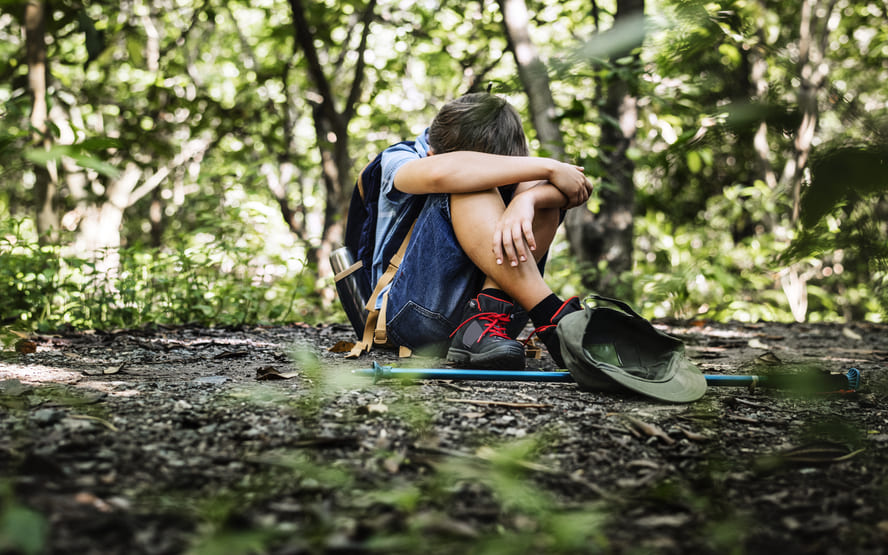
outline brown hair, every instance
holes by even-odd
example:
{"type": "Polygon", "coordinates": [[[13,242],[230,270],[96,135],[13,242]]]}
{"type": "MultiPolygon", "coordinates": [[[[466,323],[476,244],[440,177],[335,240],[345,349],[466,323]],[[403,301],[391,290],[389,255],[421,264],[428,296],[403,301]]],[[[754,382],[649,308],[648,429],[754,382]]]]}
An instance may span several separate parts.
{"type": "Polygon", "coordinates": [[[525,156],[530,152],[518,112],[506,100],[488,93],[470,93],[451,101],[444,105],[434,119],[429,130],[429,143],[434,152],[439,154],[455,151],[465,150],[504,155],[525,156]]]}

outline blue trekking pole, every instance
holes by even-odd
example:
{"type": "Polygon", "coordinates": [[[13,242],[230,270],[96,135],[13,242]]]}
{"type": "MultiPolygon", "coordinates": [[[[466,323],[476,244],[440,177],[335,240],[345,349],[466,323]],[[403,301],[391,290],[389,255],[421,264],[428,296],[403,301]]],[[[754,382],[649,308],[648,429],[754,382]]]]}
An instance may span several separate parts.
{"type": "MultiPolygon", "coordinates": [[[[372,368],[353,370],[353,374],[373,378],[374,382],[386,379],[436,379],[534,382],[557,383],[573,383],[574,379],[568,371],[526,371],[484,370],[441,368],[410,368],[406,369],[380,365],[374,361],[372,368]]],[[[852,368],[846,373],[817,376],[787,375],[767,375],[763,376],[704,374],[708,386],[757,386],[775,388],[811,389],[813,377],[817,386],[826,387],[821,391],[855,391],[859,388],[860,374],[858,369],[852,368]]]]}

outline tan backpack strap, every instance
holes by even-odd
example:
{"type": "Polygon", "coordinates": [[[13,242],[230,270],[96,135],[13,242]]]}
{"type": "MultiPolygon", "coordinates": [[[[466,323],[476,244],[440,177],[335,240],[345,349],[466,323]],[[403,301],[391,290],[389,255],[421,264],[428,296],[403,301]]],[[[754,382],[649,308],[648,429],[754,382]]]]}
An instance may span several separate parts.
{"type": "Polygon", "coordinates": [[[388,343],[387,337],[386,320],[386,311],[388,299],[388,291],[383,296],[381,306],[379,310],[378,316],[373,336],[373,344],[384,345],[388,343]]]}
{"type": "MultiPolygon", "coordinates": [[[[398,250],[392,257],[386,270],[378,281],[365,306],[368,313],[362,338],[354,346],[346,358],[357,358],[364,352],[368,352],[374,344],[382,345],[387,344],[386,315],[386,309],[388,297],[387,292],[383,295],[380,309],[376,309],[377,300],[382,292],[392,281],[402,261],[412,234],[414,222],[404,239],[398,250]]],[[[407,347],[400,348],[410,351],[407,347]]]]}
{"type": "Polygon", "coordinates": [[[363,260],[359,260],[347,268],[346,268],[341,271],[334,276],[334,282],[338,283],[340,281],[363,267],[363,260]]]}
{"type": "Polygon", "coordinates": [[[368,313],[362,338],[357,342],[355,344],[349,353],[345,358],[358,358],[365,352],[369,352],[373,344],[373,336],[379,312],[375,310],[368,313]]]}

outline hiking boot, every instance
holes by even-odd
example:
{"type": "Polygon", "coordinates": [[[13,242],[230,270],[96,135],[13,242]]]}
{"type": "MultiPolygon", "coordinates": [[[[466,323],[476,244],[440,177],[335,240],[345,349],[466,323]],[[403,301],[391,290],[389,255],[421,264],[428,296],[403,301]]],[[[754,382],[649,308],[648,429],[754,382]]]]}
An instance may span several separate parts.
{"type": "Polygon", "coordinates": [[[566,315],[583,309],[579,299],[576,295],[565,301],[551,319],[551,323],[537,328],[533,331],[545,345],[550,355],[555,362],[558,368],[564,368],[565,364],[561,351],[560,341],[556,333],[556,328],[559,321],[566,315]]]}
{"type": "Polygon", "coordinates": [[[451,343],[447,353],[447,360],[469,367],[482,369],[521,370],[525,368],[524,344],[510,338],[506,333],[506,327],[510,321],[510,316],[513,307],[511,303],[486,294],[480,294],[470,300],[464,313],[464,320],[451,335],[451,343]]]}

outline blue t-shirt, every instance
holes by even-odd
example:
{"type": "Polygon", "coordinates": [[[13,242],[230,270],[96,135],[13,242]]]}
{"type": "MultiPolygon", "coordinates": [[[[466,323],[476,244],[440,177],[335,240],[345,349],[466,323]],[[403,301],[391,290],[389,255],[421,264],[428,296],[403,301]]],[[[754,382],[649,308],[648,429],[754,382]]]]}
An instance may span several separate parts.
{"type": "Polygon", "coordinates": [[[415,139],[414,145],[398,144],[388,148],[383,152],[381,162],[381,185],[378,203],[378,212],[372,270],[372,286],[374,286],[386,269],[387,265],[382,259],[383,247],[388,244],[395,232],[403,226],[408,226],[413,223],[405,221],[410,203],[424,202],[424,195],[414,195],[401,192],[394,188],[394,178],[396,173],[405,163],[428,156],[429,147],[428,140],[428,129],[415,139]]]}

